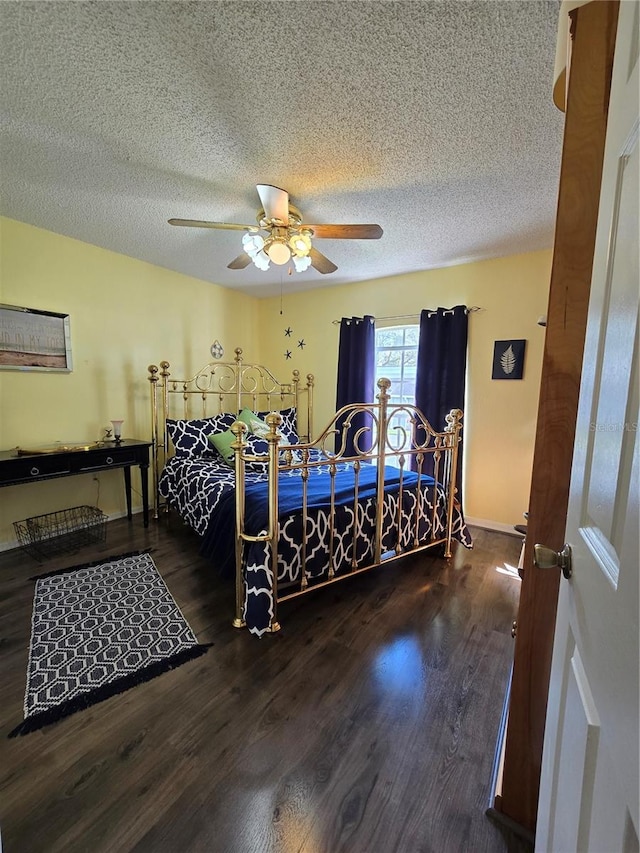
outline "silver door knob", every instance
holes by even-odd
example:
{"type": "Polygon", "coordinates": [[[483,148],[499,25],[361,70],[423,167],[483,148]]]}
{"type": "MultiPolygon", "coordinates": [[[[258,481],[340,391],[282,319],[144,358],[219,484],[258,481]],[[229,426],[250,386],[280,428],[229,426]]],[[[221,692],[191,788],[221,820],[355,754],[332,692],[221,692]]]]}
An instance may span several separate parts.
{"type": "Polygon", "coordinates": [[[567,544],[564,545],[563,550],[559,552],[540,544],[534,544],[534,565],[539,568],[543,569],[552,568],[560,568],[565,578],[570,579],[572,575],[572,557],[571,546],[567,544]]]}

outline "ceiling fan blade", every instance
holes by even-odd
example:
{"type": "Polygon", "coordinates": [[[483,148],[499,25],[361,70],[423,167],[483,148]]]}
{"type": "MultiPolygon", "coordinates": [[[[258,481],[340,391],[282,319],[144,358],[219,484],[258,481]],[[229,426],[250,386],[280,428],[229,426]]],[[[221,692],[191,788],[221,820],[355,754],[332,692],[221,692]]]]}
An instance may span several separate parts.
{"type": "Polygon", "coordinates": [[[225,223],[205,221],[172,218],[168,220],[169,225],[202,228],[239,230],[250,232],[258,232],[260,229],[256,226],[231,223],[225,223]]]}
{"type": "Polygon", "coordinates": [[[304,223],[302,227],[313,231],[313,235],[318,238],[341,239],[379,239],[383,234],[382,228],[376,224],[348,224],[344,225],[334,224],[324,224],[316,225],[304,223]]]}
{"type": "Polygon", "coordinates": [[[272,185],[257,185],[257,189],[265,215],[265,219],[278,219],[287,225],[289,221],[289,196],[286,191],[272,185]]]}
{"type": "Polygon", "coordinates": [[[248,266],[251,262],[251,257],[245,252],[243,252],[230,262],[227,266],[230,269],[243,269],[248,266]]]}
{"type": "Polygon", "coordinates": [[[311,266],[319,272],[323,274],[333,273],[339,268],[324,255],[316,249],[312,247],[309,253],[309,256],[311,260],[311,266]]]}

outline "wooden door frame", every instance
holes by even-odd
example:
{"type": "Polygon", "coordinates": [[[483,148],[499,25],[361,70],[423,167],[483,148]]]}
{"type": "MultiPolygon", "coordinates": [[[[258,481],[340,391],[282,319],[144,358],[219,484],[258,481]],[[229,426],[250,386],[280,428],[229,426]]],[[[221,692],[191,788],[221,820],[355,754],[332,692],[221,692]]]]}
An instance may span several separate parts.
{"type": "Polygon", "coordinates": [[[608,109],[619,4],[618,0],[595,0],[570,12],[572,47],[557,213],[529,509],[529,515],[524,558],[524,572],[519,606],[501,791],[493,807],[505,817],[532,833],[535,829],[560,571],[535,569],[533,562],[533,545],[540,542],[558,551],[563,549],[584,344],[601,185],[608,109]]]}

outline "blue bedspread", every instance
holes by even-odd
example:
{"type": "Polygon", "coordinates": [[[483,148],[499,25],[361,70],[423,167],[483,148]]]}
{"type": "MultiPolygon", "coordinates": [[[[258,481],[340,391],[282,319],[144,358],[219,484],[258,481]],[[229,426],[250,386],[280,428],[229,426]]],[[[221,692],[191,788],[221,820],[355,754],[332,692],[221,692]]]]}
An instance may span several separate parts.
{"type": "MultiPolygon", "coordinates": [[[[274,581],[279,589],[296,588],[304,574],[310,582],[325,578],[330,569],[336,576],[349,573],[354,566],[370,565],[374,558],[378,515],[382,514],[381,546],[383,553],[411,551],[415,546],[416,526],[420,544],[446,537],[447,501],[445,491],[426,475],[421,476],[418,490],[416,473],[404,470],[402,500],[399,495],[400,470],[393,467],[385,467],[385,494],[382,509],[378,505],[376,494],[377,467],[365,463],[360,468],[357,513],[353,505],[354,470],[350,463],[340,462],[335,477],[335,514],[332,520],[330,510],[330,476],[327,464],[308,469],[308,510],[305,525],[302,516],[302,480],[298,469],[282,471],[279,477],[279,532],[277,564],[273,567],[271,549],[266,541],[245,543],[243,558],[245,594],[243,615],[249,630],[259,637],[268,630],[275,613],[274,581]]],[[[199,457],[174,457],[168,461],[159,483],[159,491],[202,538],[200,550],[223,575],[233,576],[235,569],[235,490],[233,469],[211,455],[199,457]]],[[[267,479],[261,466],[246,473],[245,531],[253,536],[267,530],[267,479]]],[[[467,547],[472,547],[472,541],[457,504],[454,510],[452,536],[467,547]]],[[[325,458],[317,451],[311,451],[311,462],[325,458]]]]}
{"type": "MultiPolygon", "coordinates": [[[[235,494],[231,492],[221,496],[204,536],[200,550],[201,555],[214,560],[220,572],[225,575],[233,574],[235,557],[235,494]]],[[[245,532],[255,536],[267,528],[268,520],[267,481],[245,483],[245,532]]],[[[301,512],[303,491],[302,477],[289,474],[279,476],[278,489],[278,507],[280,521],[296,512],[301,512]]],[[[307,506],[309,510],[327,509],[331,506],[330,487],[330,475],[325,467],[320,475],[310,476],[307,482],[307,506]]],[[[354,503],[355,469],[350,466],[335,473],[335,506],[348,506],[354,503]]],[[[375,497],[377,488],[377,465],[363,464],[360,468],[358,484],[358,499],[363,500],[375,497]]],[[[401,477],[400,469],[388,465],[385,469],[385,494],[398,491],[401,477]]],[[[418,481],[417,473],[405,470],[402,474],[403,487],[414,486],[418,481]]],[[[422,474],[421,481],[422,486],[433,485],[434,479],[422,474]]]]}

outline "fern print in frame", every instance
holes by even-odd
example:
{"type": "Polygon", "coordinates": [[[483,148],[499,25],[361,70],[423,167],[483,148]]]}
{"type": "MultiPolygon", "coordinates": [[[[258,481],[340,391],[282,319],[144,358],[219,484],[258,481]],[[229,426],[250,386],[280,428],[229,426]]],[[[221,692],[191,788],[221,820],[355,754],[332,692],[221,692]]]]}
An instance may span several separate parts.
{"type": "Polygon", "coordinates": [[[515,380],[523,378],[525,350],[526,346],[526,340],[505,340],[501,341],[495,341],[493,358],[492,379],[500,379],[515,380]]]}

